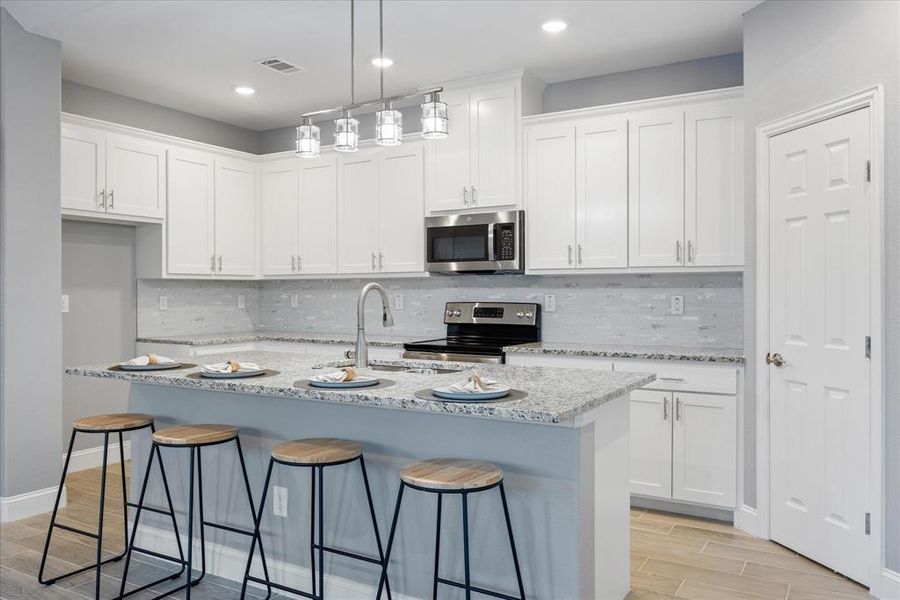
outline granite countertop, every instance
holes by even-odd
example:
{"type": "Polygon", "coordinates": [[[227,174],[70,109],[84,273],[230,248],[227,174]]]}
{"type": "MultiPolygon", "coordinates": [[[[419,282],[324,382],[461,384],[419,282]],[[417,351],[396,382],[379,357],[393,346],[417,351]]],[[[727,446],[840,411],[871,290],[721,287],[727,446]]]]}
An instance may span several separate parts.
{"type": "MultiPolygon", "coordinates": [[[[417,391],[465,379],[465,373],[423,374],[392,372],[375,372],[381,377],[395,381],[396,385],[383,388],[333,391],[308,389],[294,387],[294,382],[346,363],[341,361],[326,362],[289,352],[253,351],[205,356],[204,361],[209,363],[220,362],[234,358],[242,362],[252,362],[281,373],[271,376],[231,380],[190,378],[186,375],[199,372],[199,368],[149,372],[109,371],[110,364],[67,367],[66,374],[130,381],[139,383],[231,392],[395,409],[421,411],[523,422],[551,424],[565,423],[577,416],[655,380],[654,374],[539,367],[519,367],[504,365],[478,366],[479,373],[527,393],[527,397],[517,400],[476,403],[455,403],[419,399],[413,394],[417,391]]],[[[375,364],[414,364],[427,367],[473,367],[467,364],[423,361],[371,361],[375,364]]]]}
{"type": "Polygon", "coordinates": [[[670,346],[608,345],[577,343],[539,342],[535,343],[505,347],[505,353],[527,353],[553,355],[655,360],[673,360],[740,364],[744,363],[743,349],[704,349],[670,346]]]}
{"type": "MultiPolygon", "coordinates": [[[[356,341],[355,334],[326,334],[286,332],[247,331],[243,332],[210,333],[189,335],[153,336],[140,336],[135,341],[139,343],[150,343],[199,346],[219,345],[262,341],[333,344],[338,345],[354,345],[356,341]]],[[[395,337],[367,333],[366,338],[369,346],[402,348],[404,343],[410,341],[409,336],[395,337]]]]}

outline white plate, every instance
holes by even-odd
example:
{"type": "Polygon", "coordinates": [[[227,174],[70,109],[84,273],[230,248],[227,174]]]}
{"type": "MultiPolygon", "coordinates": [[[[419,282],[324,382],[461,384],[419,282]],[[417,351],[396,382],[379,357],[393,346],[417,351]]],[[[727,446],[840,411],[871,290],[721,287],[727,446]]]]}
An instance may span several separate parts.
{"type": "Polygon", "coordinates": [[[128,371],[148,371],[172,369],[182,366],[183,362],[175,362],[177,363],[172,363],[148,365],[129,365],[122,363],[118,365],[120,369],[128,371]]]}
{"type": "Polygon", "coordinates": [[[223,373],[211,372],[205,372],[201,370],[201,376],[205,378],[221,379],[238,378],[252,377],[264,374],[266,373],[266,369],[260,369],[258,370],[240,370],[236,372],[223,373]]]}
{"type": "Polygon", "coordinates": [[[381,379],[376,377],[362,376],[358,376],[354,379],[350,381],[328,381],[318,380],[315,376],[308,379],[309,385],[314,387],[338,389],[348,389],[366,387],[377,385],[381,379]]]}
{"type": "Polygon", "coordinates": [[[445,386],[431,389],[432,394],[437,397],[442,399],[466,402],[478,402],[492,400],[502,398],[510,394],[511,389],[507,386],[499,385],[495,385],[492,390],[483,392],[461,392],[453,391],[449,386],[445,386]]]}

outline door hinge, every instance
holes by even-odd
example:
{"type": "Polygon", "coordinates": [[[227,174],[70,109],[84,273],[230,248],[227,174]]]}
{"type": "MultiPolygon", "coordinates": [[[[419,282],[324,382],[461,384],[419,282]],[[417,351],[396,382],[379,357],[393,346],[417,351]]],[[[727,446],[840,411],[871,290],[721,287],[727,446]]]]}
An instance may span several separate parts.
{"type": "Polygon", "coordinates": [[[867,160],[866,162],[865,171],[865,181],[867,182],[871,182],[871,160],[867,160]]]}
{"type": "Polygon", "coordinates": [[[871,516],[869,512],[865,513],[865,534],[870,536],[871,532],[871,516]]]}
{"type": "Polygon", "coordinates": [[[871,358],[871,351],[872,347],[871,340],[871,336],[866,336],[865,339],[865,357],[867,358],[871,358]]]}

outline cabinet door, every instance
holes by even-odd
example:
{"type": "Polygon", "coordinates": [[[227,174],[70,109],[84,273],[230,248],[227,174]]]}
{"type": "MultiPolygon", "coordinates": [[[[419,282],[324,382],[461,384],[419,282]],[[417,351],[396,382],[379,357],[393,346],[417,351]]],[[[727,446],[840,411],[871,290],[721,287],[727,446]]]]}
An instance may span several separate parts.
{"type": "Polygon", "coordinates": [[[672,421],[673,415],[672,396],[670,392],[636,390],[631,393],[630,410],[630,460],[629,475],[631,492],[643,495],[670,499],[672,490],[672,421]]]}
{"type": "Polygon", "coordinates": [[[676,392],[674,396],[675,404],[675,418],[673,430],[673,498],[683,500],[734,508],[736,492],[736,400],[734,396],[698,394],[676,392]]]}
{"type": "Polygon", "coordinates": [[[377,270],[378,189],[377,157],[373,151],[339,159],[338,164],[338,216],[339,230],[338,243],[339,273],[371,273],[377,270]]]}
{"type": "Polygon", "coordinates": [[[579,268],[625,268],[628,264],[628,123],[625,117],[587,120],[576,124],[576,176],[578,231],[577,263],[579,268]]]}
{"type": "MultiPolygon", "coordinates": [[[[302,159],[300,165],[300,226],[298,270],[301,274],[325,274],[337,272],[337,196],[337,160],[333,155],[314,159],[302,159]]],[[[369,198],[373,205],[376,203],[376,191],[371,189],[369,198]]]]}
{"type": "Polygon", "coordinates": [[[528,175],[526,192],[528,210],[526,214],[528,250],[525,255],[529,269],[568,269],[574,267],[574,246],[576,234],[575,145],[575,128],[572,124],[561,123],[529,127],[526,136],[527,171],[528,175]]]}
{"type": "Polygon", "coordinates": [[[165,189],[166,168],[165,164],[166,152],[165,145],[121,135],[108,134],[106,147],[107,161],[108,212],[125,215],[143,217],[164,218],[166,212],[165,189]]]}
{"type": "Polygon", "coordinates": [[[442,96],[442,100],[447,103],[448,109],[450,135],[443,139],[426,141],[426,202],[429,211],[459,210],[468,206],[470,178],[469,149],[470,144],[469,101],[468,93],[449,93],[442,96]]]}
{"type": "Polygon", "coordinates": [[[516,167],[516,129],[518,121],[516,107],[516,89],[512,86],[506,86],[497,89],[472,93],[470,97],[470,124],[471,136],[470,147],[471,175],[470,204],[476,207],[488,207],[511,206],[517,204],[516,189],[517,176],[516,167]]]}
{"type": "Polygon", "coordinates": [[[424,272],[424,175],[423,144],[417,143],[381,151],[379,155],[378,189],[379,223],[379,270],[387,272],[424,272]]]}
{"type": "Polygon", "coordinates": [[[685,191],[687,261],[689,265],[708,266],[742,265],[744,261],[743,142],[743,122],[741,100],[733,100],[690,107],[685,112],[685,191]]]}
{"type": "Polygon", "coordinates": [[[173,148],[168,151],[167,162],[167,269],[170,274],[212,275],[214,270],[214,159],[212,155],[204,153],[173,148]]]}
{"type": "Polygon", "coordinates": [[[256,274],[256,186],[255,165],[251,162],[226,158],[215,158],[215,250],[218,275],[245,276],[252,276],[256,274]]]}
{"type": "Polygon", "coordinates": [[[629,120],[629,266],[679,266],[684,264],[684,116],[682,110],[661,110],[639,115],[629,120]]]}
{"type": "Polygon", "coordinates": [[[98,212],[105,212],[106,162],[106,134],[100,131],[64,123],[61,127],[61,207],[65,208],[98,212]]]}
{"type": "Polygon", "coordinates": [[[299,245],[298,230],[299,214],[298,159],[291,158],[267,163],[262,166],[260,187],[262,270],[262,275],[287,275],[295,273],[299,245]]]}

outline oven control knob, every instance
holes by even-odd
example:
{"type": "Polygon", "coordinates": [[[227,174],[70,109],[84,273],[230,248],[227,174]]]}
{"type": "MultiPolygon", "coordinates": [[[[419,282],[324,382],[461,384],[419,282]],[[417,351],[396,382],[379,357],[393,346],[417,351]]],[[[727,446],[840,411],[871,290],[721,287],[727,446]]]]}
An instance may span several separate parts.
{"type": "Polygon", "coordinates": [[[534,315],[533,314],[531,311],[525,313],[525,317],[529,319],[533,318],[534,315]]]}
{"type": "Polygon", "coordinates": [[[461,316],[461,311],[458,309],[456,309],[452,311],[452,316],[457,317],[461,316]]]}
{"type": "Polygon", "coordinates": [[[449,309],[447,311],[446,309],[445,315],[448,317],[452,317],[453,315],[453,311],[449,309]]]}
{"type": "Polygon", "coordinates": [[[519,310],[516,314],[517,317],[521,319],[522,318],[524,318],[525,314],[524,312],[520,311],[519,310]]]}

